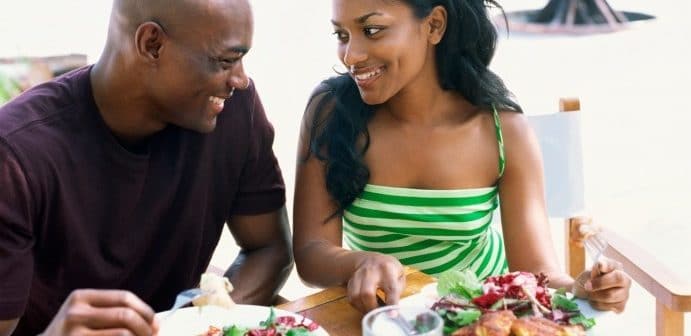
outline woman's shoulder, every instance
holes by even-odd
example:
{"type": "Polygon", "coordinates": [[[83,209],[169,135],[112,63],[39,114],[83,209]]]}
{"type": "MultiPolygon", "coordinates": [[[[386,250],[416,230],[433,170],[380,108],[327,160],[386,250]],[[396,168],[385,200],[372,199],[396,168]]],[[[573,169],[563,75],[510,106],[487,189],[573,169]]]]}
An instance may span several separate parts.
{"type": "Polygon", "coordinates": [[[498,110],[498,114],[499,120],[504,138],[523,137],[526,135],[526,132],[530,132],[531,128],[528,121],[526,117],[523,113],[511,110],[498,110]]]}

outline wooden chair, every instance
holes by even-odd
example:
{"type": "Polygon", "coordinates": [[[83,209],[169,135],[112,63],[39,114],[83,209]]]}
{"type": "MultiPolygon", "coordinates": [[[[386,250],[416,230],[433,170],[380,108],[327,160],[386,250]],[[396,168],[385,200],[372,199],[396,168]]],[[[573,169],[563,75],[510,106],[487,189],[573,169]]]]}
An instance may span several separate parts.
{"type": "Polygon", "coordinates": [[[545,176],[545,194],[547,202],[547,211],[550,218],[565,218],[565,260],[567,272],[574,278],[585,269],[585,254],[580,233],[580,226],[590,221],[588,217],[583,216],[585,209],[583,166],[581,142],[580,117],[580,102],[578,98],[562,98],[559,102],[559,113],[554,113],[528,116],[528,120],[532,127],[538,139],[543,159],[543,168],[545,176]]]}
{"type": "MultiPolygon", "coordinates": [[[[542,116],[528,116],[538,138],[543,155],[548,213],[552,217],[565,218],[565,257],[566,271],[574,278],[585,269],[585,253],[580,226],[590,223],[590,217],[583,215],[583,191],[582,156],[580,144],[580,118],[576,112],[580,111],[580,102],[578,98],[561,98],[559,104],[559,113],[542,116]],[[560,187],[557,191],[550,189],[554,186],[560,187]],[[554,118],[546,121],[539,118],[554,118]],[[572,203],[565,205],[561,202],[572,203]],[[559,197],[554,196],[555,191],[559,197]]],[[[605,251],[605,255],[622,263],[624,271],[638,284],[656,299],[656,336],[684,335],[684,312],[691,312],[691,279],[683,279],[671,270],[657,262],[650,252],[644,250],[611,230],[605,230],[604,234],[611,246],[605,251]]]]}

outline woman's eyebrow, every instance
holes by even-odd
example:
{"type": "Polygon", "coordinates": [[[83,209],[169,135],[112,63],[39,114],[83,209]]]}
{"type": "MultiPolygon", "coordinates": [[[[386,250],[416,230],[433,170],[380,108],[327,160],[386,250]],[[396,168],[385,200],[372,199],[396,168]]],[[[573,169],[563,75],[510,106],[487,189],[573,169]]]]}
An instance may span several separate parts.
{"type": "MultiPolygon", "coordinates": [[[[366,22],[368,18],[369,18],[372,16],[379,15],[379,16],[383,15],[382,13],[378,12],[372,12],[367,14],[366,14],[359,17],[354,20],[357,23],[362,24],[366,22]]],[[[341,25],[338,21],[332,20],[331,19],[332,24],[340,27],[341,25]]]]}

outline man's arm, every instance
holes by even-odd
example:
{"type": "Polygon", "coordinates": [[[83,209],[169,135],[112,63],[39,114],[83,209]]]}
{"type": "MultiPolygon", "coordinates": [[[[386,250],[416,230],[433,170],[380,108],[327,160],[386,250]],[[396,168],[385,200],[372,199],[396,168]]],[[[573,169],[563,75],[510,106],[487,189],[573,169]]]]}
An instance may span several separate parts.
{"type": "Polygon", "coordinates": [[[16,327],[18,323],[19,319],[14,319],[12,320],[8,320],[0,321],[0,336],[10,336],[16,327]]]}
{"type": "Polygon", "coordinates": [[[293,260],[288,221],[285,207],[270,213],[257,215],[235,215],[230,218],[228,226],[241,250],[238,256],[228,270],[226,274],[235,288],[232,294],[233,300],[239,303],[268,305],[272,303],[293,267],[293,260]]]}

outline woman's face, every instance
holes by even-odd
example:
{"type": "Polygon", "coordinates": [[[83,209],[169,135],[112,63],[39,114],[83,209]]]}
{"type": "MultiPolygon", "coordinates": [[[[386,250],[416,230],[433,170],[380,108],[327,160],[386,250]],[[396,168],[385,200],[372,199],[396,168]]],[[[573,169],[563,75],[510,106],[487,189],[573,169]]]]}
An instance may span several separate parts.
{"type": "Polygon", "coordinates": [[[416,19],[411,8],[404,1],[376,0],[333,0],[333,19],[334,33],[338,40],[338,55],[358,87],[364,102],[372,105],[384,103],[419,77],[423,71],[434,71],[434,67],[424,67],[430,55],[429,49],[434,47],[429,41],[429,31],[425,27],[425,20],[416,19]]]}

